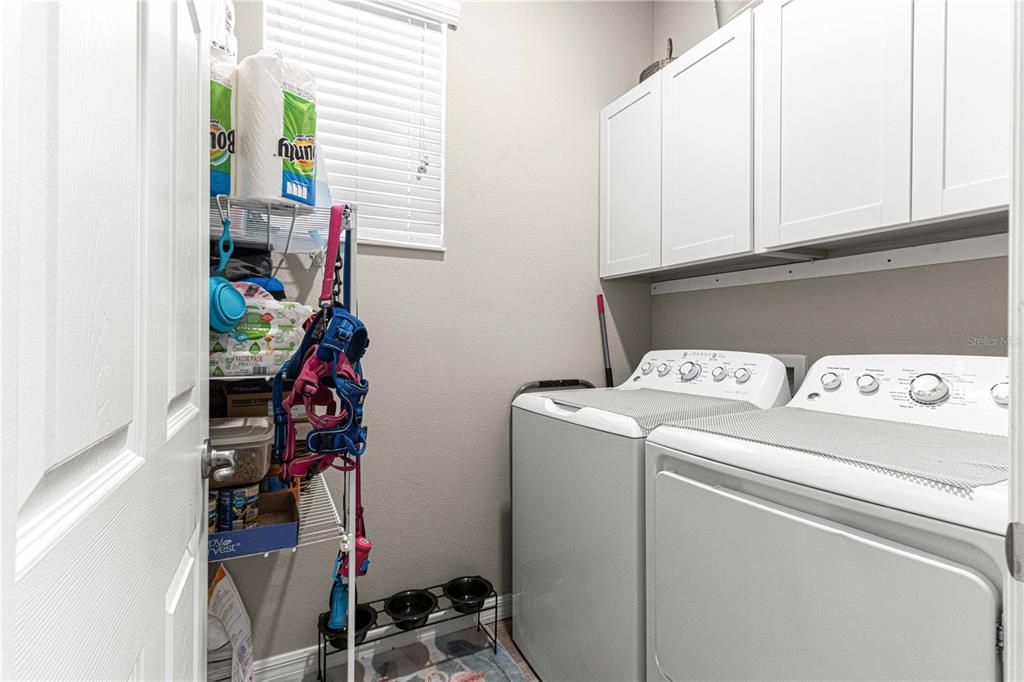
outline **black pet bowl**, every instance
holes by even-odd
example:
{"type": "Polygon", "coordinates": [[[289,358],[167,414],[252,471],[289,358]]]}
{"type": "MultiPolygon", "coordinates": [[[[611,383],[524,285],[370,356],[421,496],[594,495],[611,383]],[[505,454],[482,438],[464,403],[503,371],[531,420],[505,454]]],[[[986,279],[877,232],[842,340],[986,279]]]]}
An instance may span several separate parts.
{"type": "MultiPolygon", "coordinates": [[[[364,641],[369,630],[376,624],[377,612],[371,607],[365,604],[357,604],[355,608],[355,644],[358,645],[364,641]]],[[[348,626],[336,630],[328,627],[330,612],[325,612],[320,614],[318,621],[318,629],[328,640],[332,646],[338,649],[345,649],[347,645],[348,626]]]]}
{"type": "Polygon", "coordinates": [[[437,606],[437,597],[428,590],[415,589],[398,592],[387,599],[384,605],[384,610],[393,620],[395,626],[402,630],[412,630],[425,624],[430,614],[437,606]]]}
{"type": "Polygon", "coordinates": [[[443,588],[444,595],[450,600],[454,609],[459,613],[470,614],[479,611],[483,606],[485,600],[493,590],[492,584],[481,576],[464,576],[449,581],[443,588]]]}

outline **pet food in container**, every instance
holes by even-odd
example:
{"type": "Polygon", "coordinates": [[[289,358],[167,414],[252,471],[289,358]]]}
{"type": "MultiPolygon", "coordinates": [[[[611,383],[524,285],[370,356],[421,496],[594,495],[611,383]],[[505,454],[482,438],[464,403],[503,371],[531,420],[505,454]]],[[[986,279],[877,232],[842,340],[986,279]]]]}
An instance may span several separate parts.
{"type": "Polygon", "coordinates": [[[221,488],[245,486],[257,483],[266,475],[269,467],[274,431],[271,420],[264,417],[248,417],[244,418],[210,419],[210,438],[212,447],[217,450],[233,450],[235,454],[235,472],[232,477],[224,480],[216,480],[216,472],[210,481],[210,488],[221,488]]]}
{"type": "Polygon", "coordinates": [[[257,523],[258,511],[259,485],[252,485],[236,488],[226,488],[218,491],[218,532],[241,530],[247,528],[255,527],[257,523]]]}

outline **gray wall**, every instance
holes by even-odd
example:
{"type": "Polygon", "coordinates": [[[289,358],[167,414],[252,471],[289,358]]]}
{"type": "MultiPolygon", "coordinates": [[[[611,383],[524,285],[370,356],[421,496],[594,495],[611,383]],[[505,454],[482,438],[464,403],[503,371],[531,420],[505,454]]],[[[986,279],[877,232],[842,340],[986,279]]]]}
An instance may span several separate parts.
{"type": "Polygon", "coordinates": [[[1006,355],[1007,313],[1007,259],[998,258],[827,278],[652,296],[652,339],[654,348],[701,348],[806,354],[808,365],[825,354],[912,353],[1006,355]]]}
{"type": "MultiPolygon", "coordinates": [[[[400,589],[430,585],[464,573],[490,576],[500,593],[510,590],[508,420],[510,399],[518,385],[537,378],[584,377],[597,382],[603,376],[595,302],[598,291],[598,110],[633,85],[650,57],[651,3],[621,2],[561,3],[466,3],[460,28],[449,35],[445,229],[447,254],[367,247],[360,259],[360,312],[370,329],[371,345],[364,366],[371,388],[367,404],[369,447],[365,462],[365,501],[373,564],[362,585],[361,600],[384,597],[400,589]]],[[[331,564],[338,547],[324,544],[228,564],[252,618],[258,659],[316,644],[315,615],[327,605],[331,564]]],[[[610,283],[604,287],[610,307],[611,344],[616,377],[624,377],[650,345],[650,287],[643,283],[610,283]]],[[[311,297],[307,258],[291,258],[292,293],[311,297]]]]}
{"type": "Polygon", "coordinates": [[[654,3],[654,14],[652,24],[652,47],[654,60],[664,58],[667,39],[672,37],[674,45],[674,56],[680,55],[718,28],[715,3],[713,0],[658,0],[654,3]]]}

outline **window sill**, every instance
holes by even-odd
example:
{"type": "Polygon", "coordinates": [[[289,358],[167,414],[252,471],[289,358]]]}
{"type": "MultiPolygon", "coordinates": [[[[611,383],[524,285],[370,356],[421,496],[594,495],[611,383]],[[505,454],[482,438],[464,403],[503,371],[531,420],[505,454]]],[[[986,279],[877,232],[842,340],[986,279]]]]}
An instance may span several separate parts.
{"type": "Polygon", "coordinates": [[[373,246],[407,250],[424,251],[439,253],[445,253],[447,249],[445,246],[439,246],[424,244],[419,244],[412,242],[403,242],[392,240],[387,240],[361,236],[357,238],[359,245],[373,246]]]}

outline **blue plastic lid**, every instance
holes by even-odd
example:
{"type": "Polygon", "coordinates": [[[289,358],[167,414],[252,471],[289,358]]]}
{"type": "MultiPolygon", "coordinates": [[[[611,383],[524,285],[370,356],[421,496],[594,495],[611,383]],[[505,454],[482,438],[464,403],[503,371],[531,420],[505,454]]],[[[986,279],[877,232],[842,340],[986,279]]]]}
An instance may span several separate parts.
{"type": "Polygon", "coordinates": [[[231,332],[244,316],[246,308],[245,300],[242,294],[233,287],[226,279],[219,277],[212,277],[210,281],[210,325],[213,330],[224,333],[231,332]]]}

